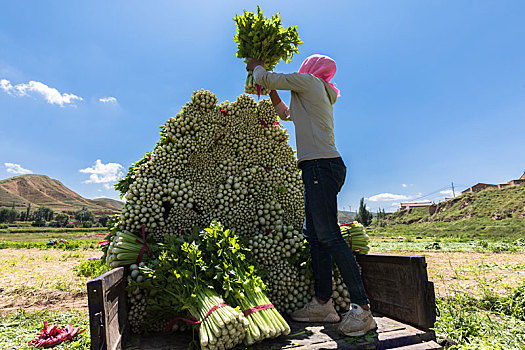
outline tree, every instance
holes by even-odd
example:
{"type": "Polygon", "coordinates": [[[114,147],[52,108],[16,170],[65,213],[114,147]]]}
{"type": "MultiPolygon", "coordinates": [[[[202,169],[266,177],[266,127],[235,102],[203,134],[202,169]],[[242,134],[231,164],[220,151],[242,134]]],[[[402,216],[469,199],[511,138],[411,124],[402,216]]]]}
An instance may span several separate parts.
{"type": "Polygon", "coordinates": [[[68,224],[70,217],[70,216],[64,213],[60,213],[55,216],[55,220],[58,222],[59,226],[60,227],[64,227],[68,224]]]}
{"type": "Polygon", "coordinates": [[[31,203],[28,203],[27,209],[26,211],[26,215],[24,216],[25,220],[29,221],[30,219],[30,215],[31,203]]]}
{"type": "Polygon", "coordinates": [[[61,227],[61,225],[58,221],[54,220],[52,221],[50,221],[48,225],[49,227],[53,227],[57,228],[61,227]]]}
{"type": "Polygon", "coordinates": [[[385,227],[386,225],[386,214],[384,209],[379,208],[379,209],[376,215],[376,222],[377,226],[381,227],[385,227]]]}
{"type": "Polygon", "coordinates": [[[94,214],[85,207],[83,207],[83,208],[75,213],[75,218],[82,223],[89,221],[93,222],[95,218],[94,214]]]}
{"type": "Polygon", "coordinates": [[[110,218],[108,216],[105,215],[101,216],[98,220],[98,222],[102,225],[100,226],[107,227],[107,224],[110,218]]]}
{"type": "Polygon", "coordinates": [[[11,223],[15,221],[18,216],[18,212],[17,211],[12,209],[3,208],[1,209],[0,210],[0,223],[11,223]]]}
{"type": "Polygon", "coordinates": [[[32,223],[31,225],[35,227],[44,227],[45,225],[45,220],[41,217],[37,217],[32,223]]]}
{"type": "Polygon", "coordinates": [[[364,202],[364,198],[361,198],[358,212],[357,213],[356,220],[364,226],[369,226],[372,220],[372,213],[366,209],[366,205],[364,202]]]}
{"type": "Polygon", "coordinates": [[[54,211],[50,208],[46,207],[40,207],[34,214],[35,220],[51,221],[52,220],[54,215],[54,211]]]}

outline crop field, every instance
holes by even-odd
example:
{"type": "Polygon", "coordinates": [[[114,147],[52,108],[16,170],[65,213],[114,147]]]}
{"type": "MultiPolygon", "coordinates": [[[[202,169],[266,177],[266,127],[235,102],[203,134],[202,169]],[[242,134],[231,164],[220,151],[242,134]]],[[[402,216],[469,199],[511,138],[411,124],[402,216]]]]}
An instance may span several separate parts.
{"type": "MultiPolygon", "coordinates": [[[[439,341],[453,349],[525,349],[525,253],[523,247],[509,248],[508,242],[437,238],[422,238],[376,235],[372,239],[371,252],[382,254],[423,255],[427,260],[429,278],[435,285],[439,315],[435,330],[439,341]],[[509,249],[496,248],[500,245],[509,249]]],[[[70,324],[84,328],[86,332],[76,337],[74,341],[62,344],[56,349],[89,349],[86,281],[106,271],[99,262],[87,259],[101,256],[96,243],[105,236],[90,232],[55,232],[33,233],[0,233],[0,349],[29,349],[26,343],[33,339],[45,320],[51,323],[70,324]],[[70,245],[50,247],[45,244],[52,238],[70,240],[70,245]]]]}

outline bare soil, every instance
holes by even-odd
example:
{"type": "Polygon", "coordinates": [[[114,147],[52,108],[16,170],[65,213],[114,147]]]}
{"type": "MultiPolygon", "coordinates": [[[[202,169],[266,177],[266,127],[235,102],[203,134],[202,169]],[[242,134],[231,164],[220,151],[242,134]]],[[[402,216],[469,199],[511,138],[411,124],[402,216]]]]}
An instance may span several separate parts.
{"type": "MultiPolygon", "coordinates": [[[[91,257],[101,255],[99,250],[69,251],[29,249],[1,249],[0,254],[0,315],[21,309],[29,312],[47,310],[78,310],[87,311],[87,302],[86,283],[89,278],[79,277],[73,272],[74,266],[91,257]]],[[[493,253],[459,252],[431,251],[427,252],[377,252],[381,254],[416,255],[426,256],[429,279],[434,282],[436,295],[445,296],[465,291],[481,293],[487,290],[505,293],[507,289],[516,286],[525,279],[525,253],[493,253]]]]}
{"type": "Polygon", "coordinates": [[[0,249],[0,314],[6,313],[23,309],[27,311],[60,310],[73,309],[87,311],[87,305],[86,278],[77,276],[73,271],[74,267],[90,257],[100,255],[99,250],[72,251],[29,249],[0,249]]]}

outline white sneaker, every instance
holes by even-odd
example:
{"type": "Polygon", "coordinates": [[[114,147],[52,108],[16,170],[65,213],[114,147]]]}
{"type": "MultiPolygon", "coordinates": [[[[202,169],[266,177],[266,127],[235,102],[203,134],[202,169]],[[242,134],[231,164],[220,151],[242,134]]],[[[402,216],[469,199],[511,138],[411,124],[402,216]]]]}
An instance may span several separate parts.
{"type": "Polygon", "coordinates": [[[323,322],[336,323],[340,321],[340,318],[336,311],[334,307],[331,299],[327,302],[323,304],[319,303],[314,296],[311,301],[305,305],[302,309],[297,310],[291,313],[290,316],[294,321],[301,322],[323,322]]]}
{"type": "Polygon", "coordinates": [[[342,320],[338,328],[339,332],[347,336],[362,336],[366,334],[369,330],[375,329],[377,325],[372,315],[370,310],[365,310],[358,305],[352,303],[349,311],[344,315],[342,320]]]}

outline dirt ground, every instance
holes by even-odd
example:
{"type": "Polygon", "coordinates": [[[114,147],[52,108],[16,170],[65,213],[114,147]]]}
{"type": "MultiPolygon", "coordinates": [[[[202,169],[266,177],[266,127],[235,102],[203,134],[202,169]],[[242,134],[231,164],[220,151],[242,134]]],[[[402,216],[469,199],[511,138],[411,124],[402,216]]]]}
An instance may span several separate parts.
{"type": "Polygon", "coordinates": [[[77,276],[73,271],[74,266],[91,257],[100,256],[100,251],[96,250],[73,251],[28,249],[0,249],[0,314],[16,311],[21,308],[29,312],[47,310],[63,310],[74,309],[87,311],[87,305],[86,278],[77,276]]]}
{"type": "MultiPolygon", "coordinates": [[[[0,254],[0,314],[16,311],[21,308],[29,312],[45,310],[65,310],[74,309],[87,311],[86,278],[76,276],[73,271],[74,266],[91,257],[100,255],[99,250],[71,251],[28,249],[1,249],[0,254]]],[[[429,279],[435,283],[436,295],[444,296],[465,291],[480,293],[488,289],[501,293],[505,292],[507,288],[515,286],[525,280],[525,253],[490,253],[430,251],[428,252],[378,252],[383,254],[418,255],[426,256],[429,279]]]]}

